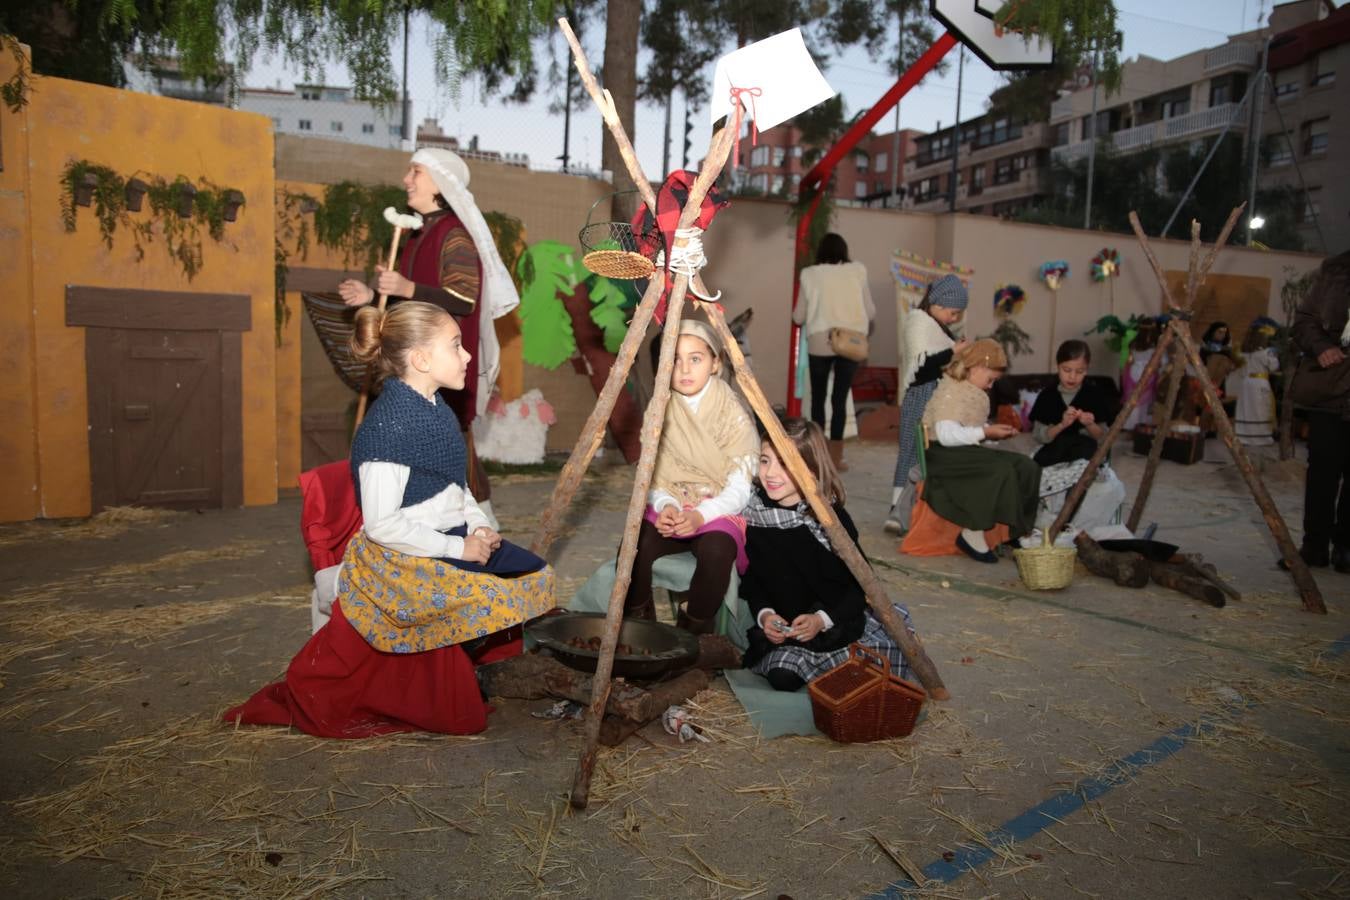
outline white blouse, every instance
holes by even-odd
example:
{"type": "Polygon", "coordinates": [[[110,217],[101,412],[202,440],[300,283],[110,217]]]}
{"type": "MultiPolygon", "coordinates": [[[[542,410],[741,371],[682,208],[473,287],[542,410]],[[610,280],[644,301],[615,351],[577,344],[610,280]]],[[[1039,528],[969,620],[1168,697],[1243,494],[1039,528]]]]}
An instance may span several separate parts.
{"type": "Polygon", "coordinates": [[[386,461],[372,461],[360,464],[359,477],[364,529],[370,539],[390,549],[414,556],[434,558],[464,558],[464,538],[441,533],[465,524],[470,535],[479,527],[490,527],[489,521],[467,489],[451,484],[438,494],[416,504],[401,508],[405,489],[412,470],[408,466],[386,461]]]}

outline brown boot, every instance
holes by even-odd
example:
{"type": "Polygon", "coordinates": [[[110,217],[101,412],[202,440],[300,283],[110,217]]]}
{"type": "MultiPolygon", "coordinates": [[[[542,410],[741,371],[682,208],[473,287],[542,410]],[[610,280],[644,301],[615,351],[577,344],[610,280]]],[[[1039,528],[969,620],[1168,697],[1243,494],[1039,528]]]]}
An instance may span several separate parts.
{"type": "Polygon", "coordinates": [[[829,440],[828,445],[829,453],[832,461],[837,471],[842,472],[849,470],[849,466],[844,462],[843,453],[843,440],[829,440]]]}
{"type": "Polygon", "coordinates": [[[704,619],[698,619],[689,615],[685,610],[680,610],[676,622],[677,627],[696,635],[711,633],[715,624],[715,616],[704,619]]]}
{"type": "Polygon", "coordinates": [[[644,603],[634,606],[625,608],[623,612],[623,618],[631,620],[637,620],[656,621],[656,613],[654,601],[649,599],[644,603]]]}

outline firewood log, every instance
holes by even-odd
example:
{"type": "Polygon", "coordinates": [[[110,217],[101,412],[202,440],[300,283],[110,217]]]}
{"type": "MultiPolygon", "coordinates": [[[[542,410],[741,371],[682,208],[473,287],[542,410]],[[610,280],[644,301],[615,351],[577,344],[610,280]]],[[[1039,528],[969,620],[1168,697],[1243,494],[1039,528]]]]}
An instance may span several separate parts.
{"type": "Polygon", "coordinates": [[[1132,552],[1123,552],[1106,550],[1084,532],[1080,532],[1074,540],[1078,550],[1078,559],[1094,574],[1111,579],[1118,585],[1136,588],[1141,588],[1149,582],[1149,564],[1140,554],[1132,552]]]}

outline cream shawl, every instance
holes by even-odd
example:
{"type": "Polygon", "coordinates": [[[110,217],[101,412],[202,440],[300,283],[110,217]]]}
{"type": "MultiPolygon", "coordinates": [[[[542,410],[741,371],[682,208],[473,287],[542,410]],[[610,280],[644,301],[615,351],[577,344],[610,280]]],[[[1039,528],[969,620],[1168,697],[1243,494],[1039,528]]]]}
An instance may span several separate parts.
{"type": "Polygon", "coordinates": [[[954,342],[931,315],[921,310],[909,310],[904,316],[902,328],[902,364],[897,387],[897,406],[903,405],[904,396],[912,380],[928,356],[953,347],[954,342]]]}
{"type": "Polygon", "coordinates": [[[932,426],[939,421],[954,421],[964,426],[983,426],[989,421],[990,401],[988,393],[965,380],[959,380],[944,375],[926,408],[923,417],[924,426],[931,431],[932,426]]]}
{"type": "Polygon", "coordinates": [[[683,506],[692,506],[723,491],[731,474],[739,469],[752,478],[759,451],[758,435],[746,409],[731,387],[720,376],[713,375],[694,412],[681,395],[672,396],[667,406],[651,486],[672,496],[683,506]]]}

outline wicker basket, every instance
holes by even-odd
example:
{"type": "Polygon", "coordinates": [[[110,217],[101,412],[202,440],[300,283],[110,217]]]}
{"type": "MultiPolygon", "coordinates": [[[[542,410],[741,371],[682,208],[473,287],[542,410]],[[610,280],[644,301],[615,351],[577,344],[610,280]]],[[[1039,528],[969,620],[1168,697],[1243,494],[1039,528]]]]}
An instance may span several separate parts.
{"type": "Polygon", "coordinates": [[[808,687],[816,727],[835,741],[847,743],[867,742],[908,736],[913,730],[926,695],[922,688],[892,674],[889,660],[870,648],[856,643],[850,645],[848,660],[811,682],[808,687]]]}
{"type": "Polygon", "coordinates": [[[635,280],[646,278],[655,271],[654,256],[661,245],[660,234],[654,230],[636,233],[630,223],[618,221],[592,221],[601,203],[613,203],[614,198],[636,191],[614,193],[595,202],[588,213],[586,222],[578,233],[578,240],[584,252],[583,265],[592,272],[610,279],[635,280]]]}
{"type": "Polygon", "coordinates": [[[1072,582],[1076,559],[1076,548],[1044,545],[1040,547],[1017,549],[1013,554],[1020,578],[1027,588],[1034,590],[1058,590],[1069,586],[1072,582]]]}

